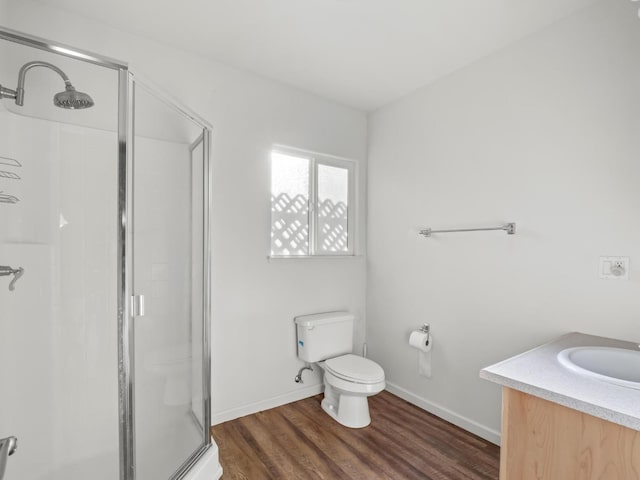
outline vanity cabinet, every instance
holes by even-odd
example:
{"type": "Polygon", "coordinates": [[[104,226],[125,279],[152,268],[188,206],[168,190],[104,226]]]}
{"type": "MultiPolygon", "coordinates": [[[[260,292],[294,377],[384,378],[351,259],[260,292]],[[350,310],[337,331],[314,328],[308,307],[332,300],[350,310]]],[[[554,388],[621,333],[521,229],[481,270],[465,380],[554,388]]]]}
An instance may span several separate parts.
{"type": "Polygon", "coordinates": [[[480,377],[502,386],[502,419],[500,480],[640,480],[640,387],[640,381],[630,386],[622,384],[614,377],[598,376],[568,366],[566,360],[568,353],[576,351],[608,352],[609,357],[595,356],[600,367],[604,358],[613,358],[617,362],[621,360],[613,350],[624,349],[639,355],[638,343],[573,332],[564,335],[550,342],[480,370],[480,377]]]}
{"type": "MultiPolygon", "coordinates": [[[[500,480],[640,480],[640,431],[590,415],[542,398],[508,387],[502,387],[502,428],[500,468],[500,480]]],[[[640,391],[638,391],[638,408],[640,411],[640,391]]]]}

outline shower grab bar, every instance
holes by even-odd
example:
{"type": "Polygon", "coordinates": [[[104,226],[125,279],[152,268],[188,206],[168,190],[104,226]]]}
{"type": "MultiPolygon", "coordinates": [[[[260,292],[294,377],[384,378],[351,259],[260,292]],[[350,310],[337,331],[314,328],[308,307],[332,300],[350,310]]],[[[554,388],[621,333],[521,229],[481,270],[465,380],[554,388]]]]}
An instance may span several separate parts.
{"type": "Polygon", "coordinates": [[[6,157],[0,156],[0,164],[6,165],[14,167],[22,167],[22,164],[18,161],[14,159],[6,157]]]}
{"type": "Polygon", "coordinates": [[[3,203],[14,204],[20,201],[18,198],[12,195],[6,194],[0,192],[0,203],[3,203]]]}
{"type": "Polygon", "coordinates": [[[499,230],[506,231],[510,235],[514,235],[516,232],[516,223],[507,223],[507,224],[497,227],[472,228],[454,229],[448,229],[434,230],[430,228],[423,229],[418,232],[419,235],[423,235],[425,237],[430,237],[434,233],[446,233],[465,232],[488,231],[494,231],[499,230]]]}
{"type": "Polygon", "coordinates": [[[13,275],[13,279],[11,281],[9,285],[9,290],[14,292],[16,283],[24,273],[24,269],[21,267],[15,269],[9,266],[0,266],[0,277],[5,276],[13,275]]]}

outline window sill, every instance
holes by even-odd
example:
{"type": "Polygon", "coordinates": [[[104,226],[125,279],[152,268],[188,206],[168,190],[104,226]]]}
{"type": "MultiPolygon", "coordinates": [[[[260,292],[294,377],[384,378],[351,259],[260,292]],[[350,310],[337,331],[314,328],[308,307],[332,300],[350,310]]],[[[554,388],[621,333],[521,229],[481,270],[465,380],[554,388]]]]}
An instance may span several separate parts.
{"type": "Polygon", "coordinates": [[[351,261],[355,261],[364,260],[365,256],[363,255],[322,255],[304,256],[301,255],[297,256],[266,256],[269,263],[276,263],[284,261],[284,262],[295,261],[319,261],[326,260],[351,261]]]}

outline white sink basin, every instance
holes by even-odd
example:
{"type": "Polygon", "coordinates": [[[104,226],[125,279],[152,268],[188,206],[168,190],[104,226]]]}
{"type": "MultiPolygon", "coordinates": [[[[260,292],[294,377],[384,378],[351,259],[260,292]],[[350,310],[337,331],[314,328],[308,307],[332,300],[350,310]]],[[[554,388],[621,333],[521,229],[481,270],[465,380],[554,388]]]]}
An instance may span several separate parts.
{"type": "Polygon", "coordinates": [[[618,348],[589,346],[565,349],[558,354],[558,360],[565,367],[578,373],[606,382],[636,389],[640,389],[640,350],[634,350],[618,348]]]}

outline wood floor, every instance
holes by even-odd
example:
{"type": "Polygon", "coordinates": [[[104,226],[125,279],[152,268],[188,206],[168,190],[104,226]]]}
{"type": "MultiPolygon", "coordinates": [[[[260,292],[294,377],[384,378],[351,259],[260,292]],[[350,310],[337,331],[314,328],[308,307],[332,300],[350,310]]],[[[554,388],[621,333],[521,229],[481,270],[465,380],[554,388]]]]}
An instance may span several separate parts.
{"type": "Polygon", "coordinates": [[[224,470],[223,479],[245,479],[250,480],[273,479],[391,479],[456,480],[460,479],[497,480],[499,468],[499,447],[430,414],[385,391],[369,399],[372,424],[364,429],[350,429],[338,424],[320,408],[321,395],[214,426],[211,430],[220,451],[220,460],[224,470]]]}

